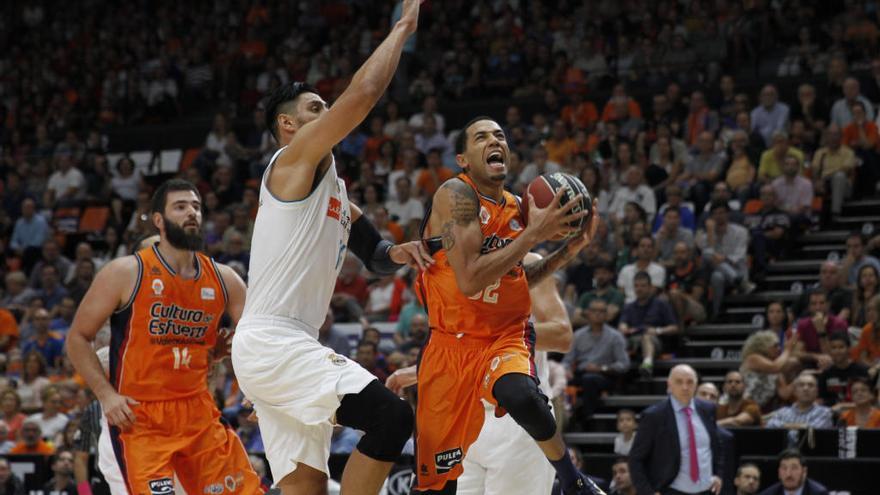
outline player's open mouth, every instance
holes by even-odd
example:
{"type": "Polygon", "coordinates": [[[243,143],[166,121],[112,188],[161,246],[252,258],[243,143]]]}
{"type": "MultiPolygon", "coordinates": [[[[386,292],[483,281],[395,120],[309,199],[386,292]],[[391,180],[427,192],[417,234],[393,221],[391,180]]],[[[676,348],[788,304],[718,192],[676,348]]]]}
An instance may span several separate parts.
{"type": "Polygon", "coordinates": [[[505,164],[502,151],[492,151],[488,156],[486,161],[489,169],[495,171],[503,171],[505,168],[505,164]]]}

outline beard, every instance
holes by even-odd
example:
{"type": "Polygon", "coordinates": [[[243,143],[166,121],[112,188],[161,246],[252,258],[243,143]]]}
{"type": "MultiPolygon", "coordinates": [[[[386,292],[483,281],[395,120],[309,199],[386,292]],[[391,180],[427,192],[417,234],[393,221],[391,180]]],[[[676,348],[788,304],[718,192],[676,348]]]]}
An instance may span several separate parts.
{"type": "Polygon", "coordinates": [[[199,251],[203,248],[204,242],[200,227],[197,232],[192,234],[187,232],[185,228],[177,225],[163,215],[163,219],[166,232],[166,238],[171,245],[177,249],[191,251],[199,251]]]}

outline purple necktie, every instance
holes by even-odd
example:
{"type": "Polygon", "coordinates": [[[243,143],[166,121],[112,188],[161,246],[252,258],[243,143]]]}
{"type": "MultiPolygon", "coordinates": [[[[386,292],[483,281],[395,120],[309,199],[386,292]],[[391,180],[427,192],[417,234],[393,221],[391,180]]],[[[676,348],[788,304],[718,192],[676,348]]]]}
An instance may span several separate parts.
{"type": "Polygon", "coordinates": [[[699,468],[695,435],[692,419],[692,412],[690,407],[686,407],[684,410],[687,420],[689,442],[690,464],[690,478],[695,484],[699,479],[699,468]]]}

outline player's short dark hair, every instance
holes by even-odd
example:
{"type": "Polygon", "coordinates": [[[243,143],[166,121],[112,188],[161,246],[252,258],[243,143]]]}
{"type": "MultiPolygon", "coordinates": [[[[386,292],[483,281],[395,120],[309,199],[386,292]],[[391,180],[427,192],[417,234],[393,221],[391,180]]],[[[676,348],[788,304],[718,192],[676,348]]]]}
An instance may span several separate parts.
{"type": "Polygon", "coordinates": [[[815,288],[808,293],[808,300],[817,295],[819,295],[823,296],[826,300],[827,302],[828,298],[828,294],[821,288],[815,288]]]}
{"type": "Polygon", "coordinates": [[[616,270],[615,269],[614,263],[609,260],[604,259],[597,262],[594,268],[594,272],[596,270],[603,269],[608,271],[614,274],[616,270]]]}
{"type": "Polygon", "coordinates": [[[639,280],[643,280],[651,284],[651,278],[649,274],[644,271],[640,271],[635,274],[633,281],[635,282],[639,280]]]}
{"type": "Polygon", "coordinates": [[[736,473],[736,477],[740,476],[743,469],[748,468],[752,468],[756,469],[759,473],[760,475],[760,469],[756,464],[749,462],[743,464],[738,467],[736,473]]]}
{"type": "Polygon", "coordinates": [[[170,179],[160,185],[153,194],[151,201],[151,213],[157,213],[164,214],[168,194],[172,192],[183,191],[191,191],[195,193],[197,197],[201,200],[201,195],[197,187],[190,182],[182,179],[170,179]]]}
{"type": "Polygon", "coordinates": [[[785,450],[781,452],[778,459],[780,464],[784,461],[790,459],[798,459],[801,466],[806,466],[806,459],[798,449],[794,448],[790,448],[785,450]]]}
{"type": "Polygon", "coordinates": [[[831,333],[828,337],[829,344],[834,341],[839,341],[844,343],[847,348],[850,347],[850,343],[849,338],[847,333],[839,332],[831,333]]]}
{"type": "Polygon", "coordinates": [[[476,117],[472,119],[464,125],[461,131],[456,137],[455,146],[455,151],[458,155],[465,151],[467,143],[467,129],[475,123],[479,121],[486,120],[495,121],[493,118],[483,115],[476,117]]]}
{"type": "Polygon", "coordinates": [[[618,416],[625,414],[629,414],[634,418],[632,419],[637,419],[637,417],[635,411],[631,409],[625,408],[618,410],[618,416]]]}
{"type": "Polygon", "coordinates": [[[730,207],[728,203],[724,200],[719,199],[712,201],[710,208],[710,212],[715,212],[716,210],[723,209],[728,212],[730,211],[730,207]]]}
{"type": "MultiPolygon", "coordinates": [[[[850,389],[857,383],[865,385],[872,394],[874,394],[873,384],[869,378],[865,376],[858,376],[850,379],[849,383],[850,389]]],[[[833,334],[836,335],[838,334],[833,334]]]]}
{"type": "Polygon", "coordinates": [[[373,342],[365,340],[360,340],[357,345],[357,349],[366,346],[370,347],[373,351],[374,353],[378,353],[378,346],[373,342]]]}
{"type": "Polygon", "coordinates": [[[265,110],[265,121],[266,127],[277,142],[277,118],[278,114],[282,113],[281,107],[290,102],[294,101],[302,94],[308,92],[319,95],[317,89],[310,85],[304,82],[293,82],[281,85],[266,96],[262,103],[265,110]]]}
{"type": "Polygon", "coordinates": [[[864,235],[859,231],[855,230],[850,232],[847,238],[847,240],[855,238],[858,238],[862,245],[866,245],[867,244],[867,240],[865,235],[864,235]]]}
{"type": "Polygon", "coordinates": [[[612,467],[617,465],[620,464],[627,464],[628,467],[629,458],[626,456],[620,456],[616,458],[612,464],[612,467]]]}

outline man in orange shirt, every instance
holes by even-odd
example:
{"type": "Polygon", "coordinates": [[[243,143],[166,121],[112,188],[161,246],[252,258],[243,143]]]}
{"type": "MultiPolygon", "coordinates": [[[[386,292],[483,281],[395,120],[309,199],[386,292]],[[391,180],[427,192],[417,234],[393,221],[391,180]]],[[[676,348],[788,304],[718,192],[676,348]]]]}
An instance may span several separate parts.
{"type": "Polygon", "coordinates": [[[557,119],[554,123],[551,138],[546,140],[544,147],[546,149],[549,160],[565,166],[569,158],[574,151],[575,147],[574,141],[569,136],[568,129],[564,121],[557,119]]]}
{"type": "Polygon", "coordinates": [[[110,426],[109,432],[116,460],[130,494],[170,493],[175,489],[174,473],[187,493],[217,493],[218,487],[235,494],[261,493],[260,482],[235,431],[220,422],[220,414],[206,385],[208,372],[219,337],[219,324],[226,312],[236,324],[244,307],[245,285],[233,269],[216,263],[199,251],[203,247],[201,198],[195,185],[175,178],[160,185],[151,201],[151,219],[161,241],[131,255],[113,260],[101,270],[80,305],[66,340],[69,358],[100,401],[110,426]],[[108,318],[111,328],[109,380],[96,355],[92,342],[108,318]]]}
{"type": "Polygon", "coordinates": [[[431,197],[443,183],[454,176],[453,172],[443,165],[441,152],[439,149],[433,148],[427,152],[427,168],[422,171],[417,180],[417,185],[420,195],[424,197],[431,197]]]}
{"type": "Polygon", "coordinates": [[[863,150],[865,151],[876,150],[880,137],[877,126],[875,123],[867,119],[866,111],[864,103],[857,100],[851,104],[851,110],[853,117],[853,121],[843,129],[843,140],[844,144],[856,150],[863,150]]]}
{"type": "Polygon", "coordinates": [[[598,121],[598,114],[597,109],[594,103],[588,100],[584,101],[582,93],[576,92],[571,95],[571,102],[562,109],[561,118],[564,121],[575,129],[585,129],[589,128],[598,121]]]}
{"type": "Polygon", "coordinates": [[[23,424],[21,430],[21,435],[22,439],[8,452],[13,455],[19,454],[32,455],[42,455],[46,456],[54,454],[55,448],[49,443],[42,440],[42,432],[38,423],[34,420],[26,420],[23,424]]]}
{"type": "MultiPolygon", "coordinates": [[[[462,461],[480,433],[484,418],[482,399],[497,407],[496,416],[508,414],[534,439],[559,476],[564,495],[598,494],[603,493],[571,463],[546,397],[538,389],[533,358],[535,331],[529,320],[531,305],[529,288],[570,261],[590,241],[598,225],[595,214],[583,232],[568,225],[585,217],[587,212],[573,209],[581,195],[562,206],[562,189],[548,207],[539,209],[530,197],[528,225],[520,210],[519,199],[503,189],[510,151],[500,124],[483,116],[466,124],[456,143],[457,160],[464,173],[446,182],[437,192],[421,234],[434,254],[435,264],[420,274],[416,290],[428,311],[431,334],[422,352],[418,370],[418,400],[416,418],[416,494],[455,494],[462,461]],[[540,261],[524,264],[522,259],[535,245],[563,234],[573,236],[564,246],[540,261]]],[[[573,182],[570,187],[580,193],[573,182]]]]}
{"type": "Polygon", "coordinates": [[[13,314],[7,308],[0,308],[0,352],[5,352],[17,345],[20,333],[17,322],[13,314]]]}

